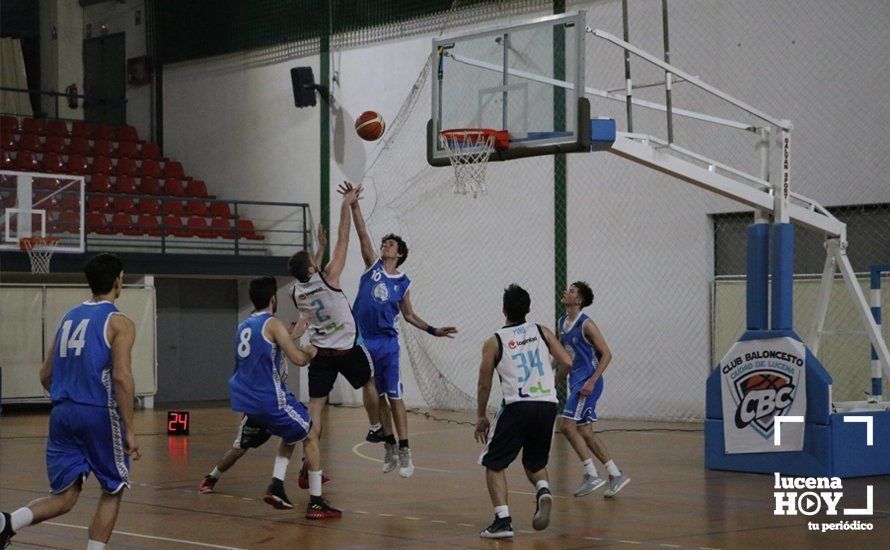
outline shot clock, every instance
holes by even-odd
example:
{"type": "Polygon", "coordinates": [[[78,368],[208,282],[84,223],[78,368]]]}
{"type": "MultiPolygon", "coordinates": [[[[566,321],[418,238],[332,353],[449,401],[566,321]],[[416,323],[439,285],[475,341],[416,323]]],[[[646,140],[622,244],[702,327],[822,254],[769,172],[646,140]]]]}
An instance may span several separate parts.
{"type": "Polygon", "coordinates": [[[188,411],[167,411],[167,435],[189,435],[190,415],[188,411]]]}

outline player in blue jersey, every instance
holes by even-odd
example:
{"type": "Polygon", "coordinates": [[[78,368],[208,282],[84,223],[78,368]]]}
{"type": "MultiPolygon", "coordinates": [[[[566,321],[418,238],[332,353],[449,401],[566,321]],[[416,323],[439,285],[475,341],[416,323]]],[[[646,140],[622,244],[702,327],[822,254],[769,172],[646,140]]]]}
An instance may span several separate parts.
{"type": "Polygon", "coordinates": [[[304,317],[287,329],[274,315],[277,309],[277,281],[273,276],[253,278],[249,288],[250,298],[255,308],[250,317],[238,326],[235,344],[235,370],[229,381],[232,410],[243,413],[249,423],[281,438],[272,478],[263,500],[278,509],[289,509],[293,507],[284,491],[283,479],[296,443],[302,441],[309,482],[310,499],[306,514],[307,519],[340,518],[341,511],[330,507],[322,497],[322,475],[317,430],[313,428],[307,409],[292,394],[288,393],[281,376],[283,353],[297,366],[306,366],[316,354],[315,346],[300,347],[293,341],[300,338],[308,328],[310,322],[304,317]]]}
{"type": "Polygon", "coordinates": [[[631,479],[615,465],[603,443],[593,431],[592,422],[596,421],[596,404],[602,393],[604,385],[603,374],[612,359],[612,354],[596,324],[581,310],[592,304],[594,296],[589,284],[579,281],[569,286],[561,301],[567,313],[558,320],[557,332],[561,342],[573,357],[573,366],[568,377],[568,388],[567,397],[561,420],[561,430],[582,461],[585,471],[581,485],[573,494],[577,497],[584,496],[605,485],[606,481],[599,476],[593,461],[593,456],[603,463],[609,475],[609,487],[603,496],[612,497],[625,487],[631,479]]]}
{"type": "MultiPolygon", "coordinates": [[[[411,280],[397,269],[407,260],[408,248],[404,240],[395,234],[389,234],[383,237],[378,255],[366,227],[359,203],[355,201],[351,206],[353,219],[360,242],[361,251],[366,270],[361,277],[354,308],[360,334],[373,360],[376,389],[379,396],[379,405],[382,434],[369,433],[368,440],[374,442],[384,441],[385,447],[383,473],[389,473],[398,465],[400,477],[408,478],[414,473],[414,467],[408,437],[407,412],[404,403],[399,367],[398,319],[401,314],[409,324],[434,336],[452,338],[457,331],[455,327],[434,327],[423,321],[413,309],[410,299],[411,280]],[[399,438],[397,448],[393,431],[393,419],[399,438]]],[[[345,183],[340,189],[341,193],[349,192],[353,186],[345,183]]]]}
{"type": "Polygon", "coordinates": [[[0,548],[5,547],[16,531],[67,513],[77,502],[84,481],[91,473],[95,475],[103,491],[99,498],[97,509],[89,528],[88,550],[103,550],[112,533],[119,509],[124,488],[129,486],[129,458],[140,459],[139,447],[133,424],[134,383],[131,370],[131,353],[136,333],[135,324],[116,309],[113,302],[122,294],[123,264],[115,255],[99,254],[88,261],[84,269],[92,294],[91,299],[75,307],[65,315],[40,371],[40,382],[50,394],[52,403],[46,453],[47,470],[52,496],[37,499],[13,512],[0,514],[0,548]]]}

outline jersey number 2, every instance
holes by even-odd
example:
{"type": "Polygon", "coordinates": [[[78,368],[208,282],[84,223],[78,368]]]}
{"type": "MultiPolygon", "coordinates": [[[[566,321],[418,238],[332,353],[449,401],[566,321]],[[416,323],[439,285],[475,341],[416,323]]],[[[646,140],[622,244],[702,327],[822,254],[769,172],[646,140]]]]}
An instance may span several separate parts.
{"type": "Polygon", "coordinates": [[[537,369],[540,376],[544,376],[543,363],[540,356],[540,350],[537,349],[526,353],[518,353],[511,356],[514,362],[519,361],[517,368],[523,370],[523,375],[519,377],[518,382],[523,383],[527,381],[530,378],[532,369],[537,369]]]}
{"type": "Polygon", "coordinates": [[[85,344],[85,333],[90,319],[84,319],[79,322],[72,335],[71,329],[74,320],[68,320],[63,323],[59,347],[59,356],[63,358],[68,357],[68,349],[74,349],[74,356],[81,356],[83,348],[85,344]]]}
{"type": "Polygon", "coordinates": [[[315,309],[315,315],[319,324],[331,319],[330,315],[323,315],[322,312],[326,307],[321,299],[317,299],[309,303],[311,307],[312,305],[315,309]]]}

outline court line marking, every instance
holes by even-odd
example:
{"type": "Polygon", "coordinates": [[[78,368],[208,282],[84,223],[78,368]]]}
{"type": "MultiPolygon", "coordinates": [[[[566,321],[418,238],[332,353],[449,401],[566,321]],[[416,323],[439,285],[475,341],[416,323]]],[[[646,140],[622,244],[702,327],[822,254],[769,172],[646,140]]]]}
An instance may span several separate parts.
{"type": "MultiPolygon", "coordinates": [[[[352,447],[352,452],[356,455],[367,460],[383,464],[383,460],[368,456],[362,453],[357,449],[363,445],[368,444],[368,442],[361,442],[352,447]]],[[[455,471],[451,470],[438,469],[434,468],[422,467],[415,466],[415,470],[420,470],[444,473],[456,473],[455,471]]],[[[420,433],[416,434],[412,434],[413,436],[420,435],[420,433]]],[[[429,433],[434,433],[432,432],[426,432],[429,433]]]]}
{"type": "MultiPolygon", "coordinates": [[[[161,541],[178,543],[223,550],[248,550],[243,548],[211,544],[194,541],[135,533],[123,531],[114,530],[113,534],[161,541]]],[[[42,524],[84,530],[88,530],[88,527],[76,525],[46,521],[42,524]]]]}
{"type": "Polygon", "coordinates": [[[643,544],[639,541],[636,541],[630,540],[621,539],[617,542],[628,544],[637,544],[635,545],[643,544]]]}

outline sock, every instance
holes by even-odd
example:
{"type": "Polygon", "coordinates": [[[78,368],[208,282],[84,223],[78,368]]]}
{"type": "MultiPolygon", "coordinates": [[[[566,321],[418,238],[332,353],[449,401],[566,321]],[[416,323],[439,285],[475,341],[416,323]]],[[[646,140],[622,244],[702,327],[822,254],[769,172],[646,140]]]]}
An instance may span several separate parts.
{"type": "Polygon", "coordinates": [[[218,480],[222,473],[217,467],[214,467],[214,469],[208,474],[213,478],[218,480]]]}
{"type": "Polygon", "coordinates": [[[275,460],[273,471],[273,477],[282,481],[284,481],[287,468],[289,463],[289,459],[283,457],[277,456],[275,460]]]}
{"type": "Polygon", "coordinates": [[[622,474],[615,464],[613,460],[610,460],[604,465],[608,472],[612,476],[618,476],[622,474]]]}
{"type": "Polygon", "coordinates": [[[382,424],[378,422],[370,426],[370,430],[371,432],[375,432],[381,429],[382,428],[382,424]]]}
{"type": "Polygon", "coordinates": [[[10,523],[13,532],[17,532],[22,528],[26,527],[32,524],[33,520],[33,514],[31,510],[25,506],[11,513],[10,523]]]}
{"type": "Polygon", "coordinates": [[[87,550],[105,550],[106,548],[106,543],[104,543],[92,540],[89,540],[87,550]]]}
{"type": "Polygon", "coordinates": [[[322,492],[322,470],[315,471],[308,471],[309,483],[309,488],[310,496],[321,496],[322,492]]]}
{"type": "Polygon", "coordinates": [[[502,505],[500,506],[495,506],[494,508],[495,514],[497,518],[505,518],[510,517],[509,509],[507,505],[502,505]]]}
{"type": "Polygon", "coordinates": [[[399,442],[399,449],[406,448],[410,447],[409,446],[408,439],[400,439],[399,442]]]}
{"type": "Polygon", "coordinates": [[[391,434],[384,436],[384,439],[385,443],[395,446],[396,444],[396,440],[393,434],[391,434]]]}
{"type": "Polygon", "coordinates": [[[595,465],[592,459],[589,458],[581,463],[585,470],[585,473],[591,477],[597,477],[598,473],[595,465]]]}
{"type": "Polygon", "coordinates": [[[544,488],[548,489],[549,491],[549,482],[546,480],[540,480],[535,483],[536,490],[540,490],[544,488]]]}

